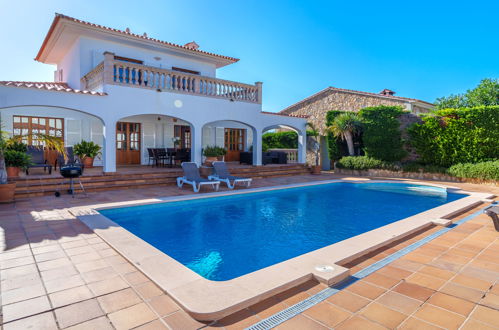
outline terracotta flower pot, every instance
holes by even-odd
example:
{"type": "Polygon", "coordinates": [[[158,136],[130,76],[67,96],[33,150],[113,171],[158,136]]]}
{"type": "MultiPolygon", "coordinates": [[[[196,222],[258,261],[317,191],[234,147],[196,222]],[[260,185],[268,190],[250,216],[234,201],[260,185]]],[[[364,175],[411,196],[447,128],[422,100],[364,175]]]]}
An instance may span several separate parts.
{"type": "Polygon", "coordinates": [[[311,167],[311,172],[313,175],[317,175],[321,174],[321,166],[319,165],[315,165],[311,167]]]}
{"type": "Polygon", "coordinates": [[[83,164],[85,168],[93,168],[93,164],[94,158],[90,157],[86,157],[82,159],[83,163],[83,164]]]}
{"type": "Polygon", "coordinates": [[[19,177],[20,169],[19,167],[6,167],[7,175],[10,178],[15,178],[19,177]]]}
{"type": "Polygon", "coordinates": [[[16,189],[16,183],[14,182],[15,183],[0,184],[0,203],[9,203],[14,201],[15,187],[16,189]]]}
{"type": "Polygon", "coordinates": [[[204,165],[206,166],[210,166],[211,167],[213,162],[218,160],[218,158],[216,157],[206,157],[204,165]]]}

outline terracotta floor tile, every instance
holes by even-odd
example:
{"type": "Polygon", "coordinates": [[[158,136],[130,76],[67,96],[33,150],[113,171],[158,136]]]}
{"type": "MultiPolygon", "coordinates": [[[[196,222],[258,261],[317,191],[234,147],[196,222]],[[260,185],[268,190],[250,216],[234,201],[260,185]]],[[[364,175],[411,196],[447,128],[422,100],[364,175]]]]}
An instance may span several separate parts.
{"type": "Polygon", "coordinates": [[[362,317],[358,316],[354,316],[341,323],[339,326],[335,327],[335,329],[340,330],[362,330],[360,329],[379,330],[386,329],[386,328],[377,323],[371,321],[362,317]]]}
{"type": "Polygon", "coordinates": [[[404,282],[403,282],[399,284],[392,290],[394,291],[407,296],[418,300],[423,301],[427,300],[434,292],[434,290],[420,286],[420,285],[404,282]]]}
{"type": "Polygon", "coordinates": [[[206,324],[197,321],[190,317],[188,314],[181,310],[181,311],[176,312],[163,318],[163,320],[168,326],[174,330],[182,330],[199,329],[205,326],[206,324]]]}
{"type": "Polygon", "coordinates": [[[475,305],[468,301],[452,296],[440,292],[436,292],[428,301],[428,303],[462,315],[467,316],[473,309],[475,305]]]}
{"type": "Polygon", "coordinates": [[[216,322],[217,326],[222,326],[226,329],[243,329],[256,323],[260,320],[253,312],[247,309],[244,309],[240,311],[232,314],[216,322]]]}
{"type": "Polygon", "coordinates": [[[399,312],[378,303],[374,302],[363,309],[360,313],[363,316],[369,319],[385,326],[389,328],[394,328],[398,326],[404,320],[409,316],[399,312]]]}
{"type": "Polygon", "coordinates": [[[415,284],[434,290],[436,290],[442,286],[446,281],[442,279],[429,275],[427,275],[417,272],[406,278],[406,282],[409,283],[415,284]]]}
{"type": "Polygon", "coordinates": [[[180,310],[180,308],[173,300],[173,299],[166,295],[160,295],[162,296],[157,296],[153,298],[149,301],[149,303],[153,310],[157,313],[162,317],[171,314],[176,311],[180,310]]]}
{"type": "Polygon", "coordinates": [[[326,299],[331,303],[349,311],[353,313],[356,312],[372,301],[363,297],[349,292],[344,290],[343,290],[326,299]]]}
{"type": "Polygon", "coordinates": [[[162,295],[164,292],[152,282],[148,281],[150,282],[143,283],[136,286],[134,288],[145,300],[149,299],[153,297],[162,295]]]}
{"type": "Polygon", "coordinates": [[[404,321],[398,328],[398,329],[405,330],[438,330],[442,329],[442,328],[423,321],[419,319],[413,318],[415,317],[410,317],[404,321]]]}
{"type": "Polygon", "coordinates": [[[160,320],[158,319],[151,322],[145,324],[138,327],[134,328],[134,330],[159,330],[168,329],[168,327],[160,320]]]}
{"type": "Polygon", "coordinates": [[[2,306],[3,317],[2,322],[9,322],[20,318],[29,316],[50,310],[51,308],[50,304],[46,296],[43,296],[27,300],[26,300],[12,304],[2,306]]]}
{"type": "Polygon", "coordinates": [[[43,284],[42,283],[41,279],[38,273],[34,273],[30,274],[7,279],[3,280],[1,280],[0,286],[1,290],[6,291],[17,289],[22,287],[35,285],[39,284],[43,284]]]}
{"type": "Polygon", "coordinates": [[[7,291],[1,291],[1,301],[2,305],[14,303],[45,295],[45,291],[42,283],[23,287],[7,291]]]}
{"type": "Polygon", "coordinates": [[[407,277],[413,273],[413,272],[403,269],[398,268],[391,266],[386,266],[381,269],[377,271],[377,273],[393,278],[397,280],[401,280],[407,277]]]}
{"type": "Polygon", "coordinates": [[[256,314],[262,319],[266,318],[288,307],[288,306],[281,302],[276,298],[275,297],[271,297],[271,298],[266,299],[254,305],[249,307],[250,310],[255,314],[256,314]]]}
{"type": "Polygon", "coordinates": [[[473,277],[468,276],[460,274],[451,280],[451,282],[455,283],[481,291],[485,292],[486,291],[492,286],[492,283],[473,277]]]}
{"type": "Polygon", "coordinates": [[[363,281],[359,281],[349,286],[346,290],[362,296],[372,300],[378,297],[386,291],[387,290],[376,286],[375,286],[363,281]]]}
{"type": "Polygon", "coordinates": [[[16,278],[17,277],[29,275],[38,272],[36,265],[32,264],[28,265],[26,265],[7,269],[3,270],[0,270],[0,278],[3,280],[16,278]]]}
{"type": "Polygon", "coordinates": [[[426,264],[432,261],[435,257],[436,256],[429,256],[425,254],[413,252],[402,257],[403,260],[408,260],[416,262],[423,264],[426,264]]]}
{"type": "Polygon", "coordinates": [[[135,271],[137,272],[129,273],[123,275],[126,281],[128,281],[131,285],[135,285],[149,281],[149,279],[143,274],[139,271],[135,271]]]}
{"type": "Polygon", "coordinates": [[[93,293],[97,296],[102,295],[127,288],[129,285],[120,277],[115,277],[113,278],[107,279],[102,281],[89,283],[88,286],[93,293]]]}
{"type": "Polygon", "coordinates": [[[480,301],[480,304],[494,309],[499,310],[499,295],[496,295],[492,293],[488,292],[484,298],[480,301]]]}
{"type": "Polygon", "coordinates": [[[91,299],[64,307],[56,309],[54,310],[59,326],[62,328],[68,327],[76,324],[84,322],[103,315],[104,314],[98,303],[96,299],[91,299]]]}
{"type": "Polygon", "coordinates": [[[104,268],[91,271],[82,273],[81,275],[87,284],[88,283],[100,281],[108,279],[113,278],[119,275],[111,266],[104,268]]]}
{"type": "Polygon", "coordinates": [[[497,330],[497,327],[494,327],[487,324],[474,319],[468,319],[462,326],[460,329],[461,330],[497,330]]]}
{"type": "Polygon", "coordinates": [[[70,276],[75,275],[79,274],[78,273],[76,269],[73,265],[67,265],[69,266],[65,266],[41,272],[41,276],[44,281],[48,281],[56,279],[70,276]]]}
{"type": "Polygon", "coordinates": [[[328,326],[333,327],[342,322],[351,316],[352,314],[333,305],[327,302],[323,301],[305,311],[304,314],[328,326]]]}
{"type": "Polygon", "coordinates": [[[392,291],[389,291],[377,299],[376,302],[381,304],[390,308],[409,315],[413,313],[423,302],[392,291]]]}
{"type": "Polygon", "coordinates": [[[327,327],[309,318],[302,315],[297,315],[299,316],[294,317],[278,326],[276,329],[281,330],[294,330],[303,329],[312,330],[316,329],[319,330],[328,329],[327,327]]]}
{"type": "Polygon", "coordinates": [[[51,293],[75,287],[84,285],[85,283],[79,274],[66,277],[62,277],[55,279],[47,281],[44,281],[46,289],[48,293],[51,293]]]}
{"type": "Polygon", "coordinates": [[[27,329],[46,330],[50,330],[57,329],[57,325],[52,313],[53,312],[48,312],[39,314],[26,318],[4,324],[3,325],[3,330],[23,330],[27,329]]]}
{"type": "Polygon", "coordinates": [[[96,318],[76,325],[65,329],[68,330],[86,330],[90,329],[101,330],[112,330],[113,328],[108,318],[104,316],[101,317],[97,318],[96,318]]]}
{"type": "Polygon", "coordinates": [[[435,267],[431,266],[424,266],[417,272],[433,276],[444,280],[448,280],[454,276],[455,274],[454,272],[435,267]]]}
{"type": "Polygon", "coordinates": [[[465,300],[470,301],[476,303],[481,299],[484,294],[483,292],[456,284],[452,283],[448,283],[440,289],[440,292],[445,293],[449,295],[461,298],[465,300]]]}
{"type": "Polygon", "coordinates": [[[499,327],[499,310],[497,310],[483,306],[478,305],[475,309],[470,316],[470,318],[475,319],[482,322],[492,326],[499,327]]]}
{"type": "Polygon", "coordinates": [[[362,279],[365,281],[385,288],[390,288],[392,287],[400,281],[398,280],[378,273],[374,273],[362,279]]]}
{"type": "Polygon", "coordinates": [[[144,303],[141,303],[136,305],[117,311],[108,315],[109,318],[116,329],[130,329],[142,325],[151,321],[157,318],[150,308],[144,303]]]}
{"type": "Polygon", "coordinates": [[[464,316],[454,313],[448,311],[432,305],[426,303],[413,315],[417,317],[431,323],[437,325],[446,329],[458,329],[461,324],[463,323],[466,318],[464,316]]]}
{"type": "Polygon", "coordinates": [[[284,292],[277,295],[276,296],[279,300],[288,306],[290,306],[311,297],[307,293],[300,291],[290,290],[288,290],[284,292]]]}
{"type": "Polygon", "coordinates": [[[97,298],[98,301],[105,313],[109,314],[118,310],[135,305],[143,301],[140,298],[135,292],[132,288],[127,288],[122,290],[101,296],[97,298]]]}
{"type": "Polygon", "coordinates": [[[85,285],[77,287],[49,294],[50,299],[54,308],[55,308],[71,304],[92,298],[94,297],[90,290],[85,285]]]}
{"type": "Polygon", "coordinates": [[[415,272],[422,268],[423,266],[424,265],[413,261],[401,259],[398,259],[391,263],[390,266],[404,270],[411,272],[415,272]]]}

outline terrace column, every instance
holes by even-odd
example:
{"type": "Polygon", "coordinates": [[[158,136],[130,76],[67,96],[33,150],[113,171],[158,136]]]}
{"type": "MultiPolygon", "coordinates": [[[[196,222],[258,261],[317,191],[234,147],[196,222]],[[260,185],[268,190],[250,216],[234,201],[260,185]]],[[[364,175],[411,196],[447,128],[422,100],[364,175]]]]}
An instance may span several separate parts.
{"type": "Polygon", "coordinates": [[[104,139],[103,158],[104,162],[103,171],[105,173],[112,173],[116,172],[116,122],[112,120],[105,122],[104,129],[104,139]]]}
{"type": "Polygon", "coordinates": [[[306,132],[306,128],[304,128],[298,132],[298,163],[306,163],[306,138],[307,140],[306,132]]]}
{"type": "Polygon", "coordinates": [[[191,125],[191,162],[195,162],[199,167],[202,163],[202,129],[203,125],[191,125]]]}
{"type": "Polygon", "coordinates": [[[260,129],[254,129],[253,132],[253,165],[258,166],[262,165],[262,130],[260,129]]]}

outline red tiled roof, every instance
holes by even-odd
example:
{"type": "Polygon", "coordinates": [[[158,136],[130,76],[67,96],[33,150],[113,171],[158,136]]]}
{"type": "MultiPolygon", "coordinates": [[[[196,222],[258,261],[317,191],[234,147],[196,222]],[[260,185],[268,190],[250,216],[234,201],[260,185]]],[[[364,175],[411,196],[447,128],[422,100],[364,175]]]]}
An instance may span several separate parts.
{"type": "Polygon", "coordinates": [[[282,116],[290,117],[303,118],[307,118],[310,116],[306,115],[301,115],[287,114],[279,112],[271,112],[263,111],[260,113],[266,114],[282,116]]]}
{"type": "Polygon", "coordinates": [[[67,92],[79,94],[97,95],[101,96],[108,95],[105,93],[86,90],[81,90],[70,88],[68,84],[63,82],[37,82],[15,81],[0,81],[0,85],[12,87],[31,88],[42,90],[54,91],[67,92]]]}
{"type": "Polygon", "coordinates": [[[406,101],[418,102],[433,106],[433,104],[429,102],[424,101],[417,99],[403,97],[390,95],[386,95],[374,93],[360,91],[333,87],[328,87],[302,100],[291,105],[280,111],[282,113],[287,110],[299,104],[315,97],[327,91],[332,91],[330,90],[351,93],[361,94],[365,95],[397,100],[406,101]]]}
{"type": "Polygon", "coordinates": [[[149,37],[146,35],[141,35],[113,28],[108,27],[101,25],[85,21],[61,14],[57,13],[40,49],[35,59],[38,61],[49,39],[59,20],[63,19],[74,22],[108,31],[117,32],[124,35],[130,36],[141,39],[155,42],[166,45],[171,46],[196,53],[201,53],[203,54],[217,57],[234,62],[239,61],[239,59],[232,57],[226,56],[204,51],[190,47],[189,43],[185,45],[181,45],[149,37]]]}

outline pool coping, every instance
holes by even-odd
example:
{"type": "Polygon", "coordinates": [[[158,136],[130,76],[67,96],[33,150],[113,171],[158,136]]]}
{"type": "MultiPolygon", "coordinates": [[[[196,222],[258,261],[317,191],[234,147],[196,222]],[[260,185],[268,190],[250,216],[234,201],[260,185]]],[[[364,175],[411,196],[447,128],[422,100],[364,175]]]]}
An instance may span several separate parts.
{"type": "Polygon", "coordinates": [[[194,318],[203,321],[217,320],[311,279],[315,279],[328,285],[336,284],[350,276],[349,269],[339,266],[361,256],[432,225],[446,226],[452,223],[449,218],[466,211],[493,197],[493,194],[464,191],[455,187],[416,181],[382,180],[327,180],[233,191],[167,197],[124,202],[101,204],[70,208],[71,212],[124,257],[133,264],[168,294],[194,318]],[[226,196],[334,183],[338,182],[351,183],[401,183],[416,184],[443,188],[450,192],[469,195],[459,199],[353,237],[284,261],[228,281],[212,281],[204,278],[96,211],[104,209],[226,196]]]}

